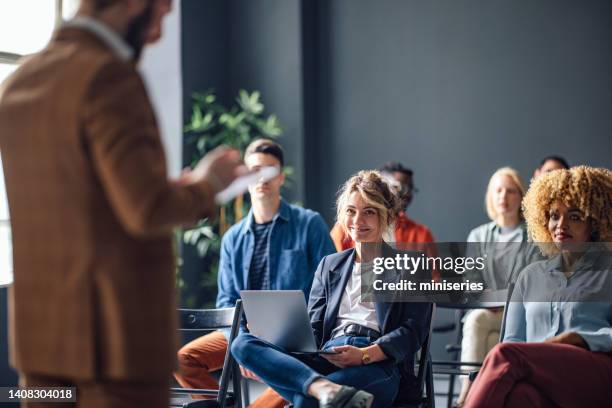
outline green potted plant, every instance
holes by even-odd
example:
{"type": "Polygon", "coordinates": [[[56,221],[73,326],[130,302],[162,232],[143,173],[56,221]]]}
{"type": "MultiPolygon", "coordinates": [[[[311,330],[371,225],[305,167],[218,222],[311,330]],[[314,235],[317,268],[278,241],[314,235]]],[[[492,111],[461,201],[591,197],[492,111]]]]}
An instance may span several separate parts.
{"type": "MultiPolygon", "coordinates": [[[[191,118],[185,126],[186,142],[193,147],[192,166],[209,151],[221,145],[226,145],[237,149],[243,153],[247,146],[256,138],[264,137],[276,139],[283,133],[276,115],[264,115],[264,106],[260,100],[260,94],[257,90],[250,93],[245,90],[240,90],[234,105],[228,108],[219,102],[212,90],[202,93],[194,93],[191,118]]],[[[180,234],[183,244],[195,246],[199,256],[203,258],[208,266],[208,273],[202,273],[199,285],[202,292],[211,293],[216,292],[216,286],[221,237],[229,227],[243,218],[248,211],[248,204],[242,195],[220,207],[218,215],[215,219],[204,219],[192,228],[183,230],[180,234]]],[[[200,306],[197,291],[187,296],[185,303],[189,306],[200,306]]],[[[188,289],[193,292],[192,288],[186,288],[180,277],[176,284],[184,291],[188,289]]],[[[285,170],[286,175],[291,176],[291,167],[285,170]]]]}

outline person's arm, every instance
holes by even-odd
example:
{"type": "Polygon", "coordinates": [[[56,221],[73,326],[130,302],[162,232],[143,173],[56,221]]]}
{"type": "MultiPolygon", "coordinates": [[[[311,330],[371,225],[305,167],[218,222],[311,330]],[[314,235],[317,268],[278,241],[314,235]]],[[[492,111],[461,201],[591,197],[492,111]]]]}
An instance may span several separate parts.
{"type": "Polygon", "coordinates": [[[580,339],[576,339],[578,343],[577,345],[581,345],[586,348],[592,351],[601,352],[612,352],[612,327],[603,327],[598,330],[593,332],[581,331],[575,332],[576,335],[580,337],[580,339]],[[583,344],[579,341],[582,340],[583,344]]]}
{"type": "Polygon", "coordinates": [[[215,167],[223,166],[227,174],[217,168],[211,173],[217,173],[214,177],[206,179],[198,178],[189,183],[180,183],[167,180],[166,162],[155,117],[140,77],[130,64],[114,61],[102,67],[90,84],[84,100],[83,126],[84,146],[90,153],[96,175],[118,219],[128,233],[140,237],[169,234],[174,227],[194,222],[203,217],[213,215],[215,194],[235,177],[236,166],[229,166],[225,161],[217,163],[215,167]]]}
{"type": "Polygon", "coordinates": [[[324,325],[324,321],[327,303],[327,300],[323,278],[323,274],[325,269],[325,264],[326,258],[324,257],[321,261],[315,273],[313,282],[309,297],[308,306],[308,311],[313,332],[318,346],[320,346],[322,342],[324,325]]]}
{"type": "Polygon", "coordinates": [[[588,350],[590,345],[585,341],[584,337],[577,332],[564,332],[556,336],[549,338],[544,341],[546,343],[552,343],[572,345],[578,347],[583,348],[588,350]]]}
{"type": "Polygon", "coordinates": [[[422,240],[423,243],[434,243],[435,241],[435,239],[430,229],[426,227],[423,227],[424,229],[422,240]]]}
{"type": "Polygon", "coordinates": [[[224,235],[221,244],[221,249],[217,280],[218,282],[218,293],[216,303],[216,308],[234,307],[236,300],[240,298],[240,297],[235,284],[234,269],[233,267],[235,255],[233,232],[230,231],[224,235]]]}
{"type": "Polygon", "coordinates": [[[315,214],[310,220],[308,226],[307,239],[308,263],[313,270],[319,265],[321,260],[325,256],[336,252],[334,245],[328,233],[328,226],[319,214],[315,214]]]}
{"type": "Polygon", "coordinates": [[[399,327],[380,337],[375,342],[381,349],[385,356],[398,363],[404,360],[407,356],[415,354],[420,348],[428,334],[429,322],[431,315],[431,303],[425,303],[409,302],[407,303],[396,303],[403,307],[404,318],[399,327]]]}
{"type": "Polygon", "coordinates": [[[510,302],[508,302],[508,309],[506,312],[505,329],[503,342],[526,342],[526,310],[523,301],[523,288],[524,280],[520,276],[518,282],[517,282],[510,302]]]}
{"type": "MultiPolygon", "coordinates": [[[[562,333],[547,340],[547,342],[560,343],[573,345],[587,349],[596,352],[612,352],[612,303],[608,302],[594,302],[589,305],[589,312],[585,313],[576,312],[574,323],[578,325],[576,330],[562,333]],[[602,321],[603,327],[586,330],[581,329],[579,320],[581,315],[584,319],[591,319],[587,316],[595,317],[594,314],[608,317],[602,321]]],[[[582,304],[576,303],[572,306],[577,307],[583,306],[582,304]]]]}

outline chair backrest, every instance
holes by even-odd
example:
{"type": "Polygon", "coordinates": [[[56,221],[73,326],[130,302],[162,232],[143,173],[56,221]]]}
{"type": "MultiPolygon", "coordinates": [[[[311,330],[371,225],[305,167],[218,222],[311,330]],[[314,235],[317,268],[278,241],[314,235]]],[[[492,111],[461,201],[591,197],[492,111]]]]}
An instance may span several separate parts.
{"type": "Polygon", "coordinates": [[[427,336],[421,346],[418,362],[418,369],[416,377],[416,383],[409,385],[405,383],[407,393],[403,393],[401,387],[392,407],[400,408],[432,407],[434,395],[433,394],[433,376],[431,368],[430,348],[435,310],[436,305],[432,302],[428,332],[427,336]],[[426,390],[426,399],[423,398],[423,391],[426,390]],[[418,396],[413,394],[416,389],[419,393],[418,396]]]}
{"type": "Polygon", "coordinates": [[[438,307],[442,308],[460,310],[483,309],[494,309],[503,307],[510,291],[510,287],[488,292],[483,292],[478,300],[474,299],[458,299],[458,301],[437,301],[436,303],[438,307]]]}
{"type": "Polygon", "coordinates": [[[179,328],[183,331],[191,331],[214,330],[226,328],[231,328],[235,315],[235,307],[230,308],[214,309],[178,309],[180,318],[179,328]]]}
{"type": "Polygon", "coordinates": [[[228,346],[224,360],[223,368],[219,384],[219,393],[218,400],[221,407],[225,407],[226,392],[229,385],[230,373],[232,373],[235,408],[240,407],[242,402],[240,378],[241,376],[238,364],[236,363],[231,354],[230,347],[233,341],[238,334],[242,312],[242,302],[239,298],[236,302],[234,315],[232,321],[228,342],[228,346]],[[221,390],[225,390],[222,394],[221,390]]]}
{"type": "Polygon", "coordinates": [[[418,367],[417,380],[417,385],[418,389],[422,391],[425,384],[426,375],[427,375],[428,364],[430,357],[430,349],[434,317],[435,319],[436,304],[432,303],[429,327],[427,337],[421,347],[418,367]]]}
{"type": "Polygon", "coordinates": [[[211,331],[221,329],[230,329],[228,340],[228,347],[225,355],[224,362],[219,383],[219,390],[217,394],[217,401],[220,407],[225,407],[230,379],[233,379],[233,385],[234,407],[241,407],[240,371],[230,352],[230,347],[233,341],[238,334],[242,313],[242,302],[239,298],[233,308],[213,309],[179,309],[179,319],[180,321],[179,330],[184,331],[211,331]]]}

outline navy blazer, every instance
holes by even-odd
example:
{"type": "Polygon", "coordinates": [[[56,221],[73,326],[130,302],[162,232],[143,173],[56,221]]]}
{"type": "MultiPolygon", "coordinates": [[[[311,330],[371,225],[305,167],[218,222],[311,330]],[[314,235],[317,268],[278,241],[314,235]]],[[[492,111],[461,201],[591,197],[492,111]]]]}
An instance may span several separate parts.
{"type": "MultiPolygon", "coordinates": [[[[379,345],[387,357],[404,367],[401,371],[414,374],[415,355],[428,335],[431,316],[431,303],[403,302],[376,302],[375,307],[379,325],[381,329],[381,337],[373,343],[379,345]]],[[[315,275],[309,299],[308,309],[312,327],[319,347],[329,340],[332,332],[335,327],[339,308],[345,288],[352,271],[355,255],[355,249],[350,249],[326,256],[320,262],[315,275]]]]}

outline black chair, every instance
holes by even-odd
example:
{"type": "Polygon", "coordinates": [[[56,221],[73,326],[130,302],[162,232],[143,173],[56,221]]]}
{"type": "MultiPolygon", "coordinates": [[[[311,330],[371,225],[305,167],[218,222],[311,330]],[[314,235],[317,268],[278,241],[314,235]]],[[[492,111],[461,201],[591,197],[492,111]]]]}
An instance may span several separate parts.
{"type": "Polygon", "coordinates": [[[419,353],[419,360],[417,368],[417,373],[416,388],[420,394],[416,400],[406,401],[399,400],[394,403],[393,408],[435,408],[435,397],[433,377],[432,362],[430,351],[431,340],[433,328],[433,323],[437,304],[433,303],[432,305],[428,336],[424,342],[419,353]]]}
{"type": "Polygon", "coordinates": [[[507,307],[511,297],[514,287],[514,283],[509,283],[508,288],[497,292],[504,294],[499,296],[505,296],[505,302],[479,302],[457,303],[438,303],[437,306],[441,308],[455,309],[455,322],[451,324],[433,328],[433,332],[442,332],[450,330],[456,330],[455,343],[446,345],[446,351],[452,354],[451,360],[437,360],[432,362],[434,374],[440,374],[449,375],[449,380],[447,392],[439,395],[446,396],[447,400],[447,408],[451,408],[453,399],[455,395],[455,380],[457,376],[468,376],[470,380],[474,380],[482,364],[481,362],[468,362],[460,361],[458,357],[461,350],[461,345],[463,328],[462,319],[469,310],[476,309],[494,309],[503,307],[502,325],[501,325],[499,341],[501,342],[504,336],[507,307]]]}
{"type": "Polygon", "coordinates": [[[195,408],[224,408],[229,407],[242,408],[242,400],[241,393],[242,379],[238,365],[229,351],[233,341],[238,334],[242,312],[242,300],[237,300],[234,308],[214,309],[179,309],[180,315],[180,331],[212,331],[220,329],[230,329],[230,334],[228,340],[228,348],[226,352],[224,362],[219,381],[219,390],[214,390],[179,388],[171,388],[171,394],[176,395],[185,395],[181,397],[171,397],[171,407],[195,408]],[[184,394],[210,396],[210,399],[194,399],[184,394]],[[230,380],[232,384],[232,391],[229,390],[230,380]]]}

